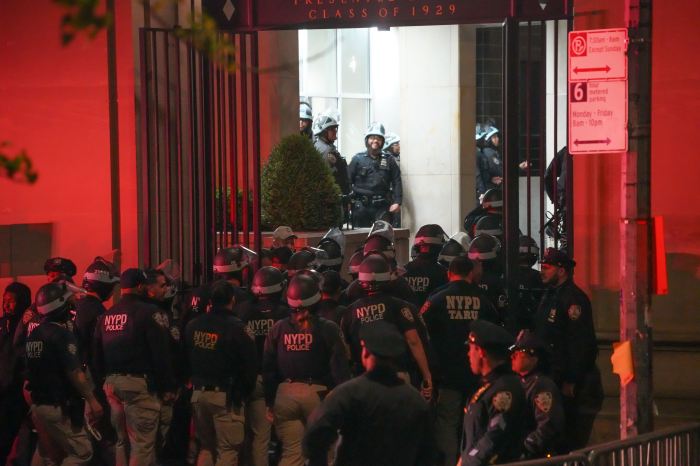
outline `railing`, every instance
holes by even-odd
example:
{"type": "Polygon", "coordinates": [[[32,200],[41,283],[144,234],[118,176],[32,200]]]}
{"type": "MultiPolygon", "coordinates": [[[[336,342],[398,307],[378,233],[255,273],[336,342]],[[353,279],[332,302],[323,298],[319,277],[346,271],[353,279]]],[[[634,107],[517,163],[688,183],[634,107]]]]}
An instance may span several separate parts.
{"type": "Polygon", "coordinates": [[[687,425],[661,430],[623,440],[615,441],[595,446],[567,455],[513,463],[507,463],[511,466],[696,466],[700,465],[700,422],[687,425]]]}

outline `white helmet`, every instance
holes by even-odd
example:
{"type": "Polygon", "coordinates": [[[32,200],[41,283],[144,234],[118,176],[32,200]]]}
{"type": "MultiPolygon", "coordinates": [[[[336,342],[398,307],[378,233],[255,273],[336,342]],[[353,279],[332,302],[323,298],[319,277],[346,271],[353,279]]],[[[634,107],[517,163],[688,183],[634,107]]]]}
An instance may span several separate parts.
{"type": "Polygon", "coordinates": [[[299,119],[312,120],[313,120],[312,111],[311,105],[306,102],[302,101],[301,103],[300,101],[300,108],[299,119]]]}
{"type": "Polygon", "coordinates": [[[386,139],[385,134],[385,130],[384,125],[378,122],[372,122],[368,128],[365,135],[365,143],[366,145],[368,140],[369,136],[376,136],[381,137],[383,142],[386,139]]]}
{"type": "Polygon", "coordinates": [[[393,144],[398,143],[400,142],[400,138],[398,134],[392,132],[388,132],[386,135],[383,150],[388,150],[393,144]]]}
{"type": "Polygon", "coordinates": [[[339,126],[339,122],[335,117],[325,113],[317,116],[313,123],[312,128],[313,135],[317,136],[321,135],[323,131],[330,128],[339,126]]]}

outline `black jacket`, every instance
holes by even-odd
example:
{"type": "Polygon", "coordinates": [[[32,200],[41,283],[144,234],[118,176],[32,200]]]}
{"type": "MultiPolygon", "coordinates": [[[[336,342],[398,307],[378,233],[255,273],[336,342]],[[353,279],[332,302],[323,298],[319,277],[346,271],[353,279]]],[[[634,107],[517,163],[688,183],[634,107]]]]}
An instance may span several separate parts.
{"type": "Polygon", "coordinates": [[[544,457],[548,454],[555,455],[563,452],[561,445],[565,429],[565,419],[564,408],[561,393],[552,379],[536,370],[520,377],[522,385],[525,390],[527,403],[526,408],[525,435],[523,445],[526,456],[530,458],[544,457]]]}
{"type": "Polygon", "coordinates": [[[381,196],[387,199],[390,192],[393,197],[393,203],[402,204],[402,185],[400,168],[393,156],[383,153],[375,158],[373,158],[366,152],[362,152],[355,155],[350,163],[348,172],[351,185],[354,192],[358,194],[369,196],[381,196]]]}

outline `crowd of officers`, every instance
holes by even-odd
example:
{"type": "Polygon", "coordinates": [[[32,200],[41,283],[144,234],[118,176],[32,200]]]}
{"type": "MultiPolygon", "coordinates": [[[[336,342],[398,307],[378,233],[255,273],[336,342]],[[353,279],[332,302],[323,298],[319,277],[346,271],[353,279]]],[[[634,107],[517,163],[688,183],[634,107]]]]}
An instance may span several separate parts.
{"type": "MultiPolygon", "coordinates": [[[[473,231],[448,237],[438,225],[425,225],[416,232],[411,261],[403,266],[396,263],[391,224],[376,221],[363,245],[348,261],[349,284],[341,276],[346,241],[341,230],[332,227],[316,247],[295,248],[296,237],[289,227],[277,228],[273,248],[257,254],[241,246],[218,250],[213,263],[214,282],[194,288],[183,283],[177,266],[170,260],[153,269],[128,268],[119,274],[110,261],[98,256],[76,285],[76,266],[66,258],[47,260],[48,283],[37,290],[33,303],[27,286],[14,282],[5,289],[0,330],[2,357],[2,461],[8,464],[101,464],[123,466],[162,464],[233,465],[426,465],[486,465],[556,454],[585,446],[602,398],[590,301],[572,280],[573,261],[563,252],[549,248],[540,260],[541,272],[532,269],[540,254],[534,241],[525,237],[521,243],[521,309],[510,309],[502,289],[500,243],[495,233],[480,232],[481,218],[473,231]],[[105,307],[118,283],[122,292],[111,307],[105,307]]],[[[492,215],[499,201],[487,193],[492,215]]]]}
{"type": "Polygon", "coordinates": [[[315,147],[329,168],[341,193],[347,220],[355,227],[370,227],[375,220],[386,220],[396,227],[401,225],[401,207],[403,194],[400,167],[400,139],[397,134],[386,131],[383,124],[376,122],[371,123],[365,132],[364,145],[366,150],[356,154],[348,164],[335,145],[338,137],[339,117],[336,110],[329,109],[313,117],[311,106],[303,100],[300,104],[299,125],[300,133],[313,141],[315,147]]]}

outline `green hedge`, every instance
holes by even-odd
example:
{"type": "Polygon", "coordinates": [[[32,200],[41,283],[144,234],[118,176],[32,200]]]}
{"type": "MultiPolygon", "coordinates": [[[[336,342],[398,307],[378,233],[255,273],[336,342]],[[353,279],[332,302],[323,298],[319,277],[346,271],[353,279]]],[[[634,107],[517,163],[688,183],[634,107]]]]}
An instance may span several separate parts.
{"type": "Polygon", "coordinates": [[[275,146],[267,163],[262,172],[261,184],[262,206],[262,222],[265,226],[273,228],[280,225],[286,225],[296,230],[323,230],[341,223],[340,192],[328,167],[309,139],[303,136],[294,134],[284,138],[275,146]]]}

